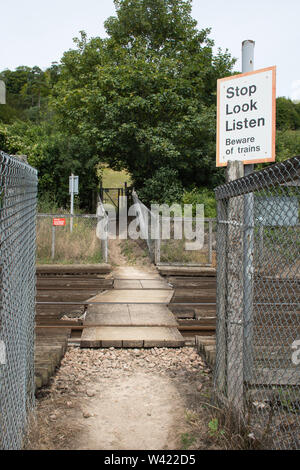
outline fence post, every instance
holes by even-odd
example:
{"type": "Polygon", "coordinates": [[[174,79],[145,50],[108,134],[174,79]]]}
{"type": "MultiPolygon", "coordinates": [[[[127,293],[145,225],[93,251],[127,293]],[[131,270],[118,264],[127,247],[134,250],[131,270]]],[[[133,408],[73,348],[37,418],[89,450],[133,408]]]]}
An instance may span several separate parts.
{"type": "Polygon", "coordinates": [[[108,261],[108,234],[106,226],[105,228],[105,237],[101,239],[102,252],[102,256],[105,263],[109,262],[108,261]]]}
{"type": "Polygon", "coordinates": [[[155,219],[156,227],[156,231],[157,236],[155,239],[155,247],[154,260],[156,265],[160,263],[160,256],[161,238],[161,225],[160,221],[161,219],[159,213],[158,213],[155,219]]]}
{"type": "MultiPolygon", "coordinates": [[[[227,320],[228,324],[227,351],[227,394],[229,402],[233,405],[235,411],[239,414],[243,411],[243,407],[244,377],[243,373],[244,361],[243,321],[244,308],[243,295],[243,228],[244,224],[243,211],[243,206],[244,200],[243,196],[229,198],[228,204],[227,261],[227,320]]],[[[228,180],[231,181],[242,177],[244,172],[243,162],[239,161],[229,161],[227,169],[228,180]]]]}
{"type": "Polygon", "coordinates": [[[244,225],[243,270],[243,287],[244,309],[244,380],[249,381],[251,380],[253,372],[253,288],[254,266],[254,197],[253,192],[244,196],[244,225]]]}
{"type": "Polygon", "coordinates": [[[258,227],[259,232],[258,237],[259,235],[259,241],[258,239],[259,247],[259,262],[258,260],[260,267],[262,264],[264,249],[264,227],[263,225],[259,225],[259,229],[258,227]]]}
{"type": "Polygon", "coordinates": [[[209,224],[208,241],[208,262],[211,266],[212,262],[212,222],[213,221],[209,220],[209,224]]]}
{"type": "MultiPolygon", "coordinates": [[[[252,192],[244,196],[244,232],[243,277],[244,316],[244,379],[249,381],[252,377],[253,363],[253,274],[254,266],[253,262],[254,244],[254,196],[252,192]]],[[[245,40],[242,44],[242,73],[252,72],[254,69],[254,52],[255,42],[251,40],[245,40]]],[[[244,175],[250,175],[254,170],[254,164],[244,166],[244,175]]]]}
{"type": "Polygon", "coordinates": [[[227,353],[226,349],[227,339],[227,333],[226,312],[227,306],[226,302],[227,292],[227,258],[227,238],[228,226],[225,222],[228,220],[227,207],[225,200],[217,200],[217,215],[218,219],[217,230],[217,305],[216,350],[216,364],[214,378],[214,388],[224,396],[226,393],[226,367],[227,353]]]}
{"type": "Polygon", "coordinates": [[[51,252],[51,259],[53,260],[55,256],[55,230],[56,228],[53,224],[52,227],[52,235],[51,252]]]}

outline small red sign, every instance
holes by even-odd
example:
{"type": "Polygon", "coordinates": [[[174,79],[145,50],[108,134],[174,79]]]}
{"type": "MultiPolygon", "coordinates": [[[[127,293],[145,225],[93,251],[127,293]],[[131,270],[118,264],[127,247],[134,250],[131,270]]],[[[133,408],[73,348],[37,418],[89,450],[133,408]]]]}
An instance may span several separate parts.
{"type": "Polygon", "coordinates": [[[65,226],[66,224],[66,219],[64,218],[53,218],[53,226],[65,226]]]}

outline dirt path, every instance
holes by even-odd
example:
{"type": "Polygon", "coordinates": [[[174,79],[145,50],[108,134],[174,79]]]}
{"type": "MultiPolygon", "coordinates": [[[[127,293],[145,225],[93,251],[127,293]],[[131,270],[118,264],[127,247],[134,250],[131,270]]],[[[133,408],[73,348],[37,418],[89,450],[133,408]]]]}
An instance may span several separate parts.
{"type": "Polygon", "coordinates": [[[100,387],[98,392],[88,404],[87,409],[92,415],[89,421],[87,431],[82,438],[79,449],[119,449],[135,449],[139,450],[156,449],[175,449],[178,445],[177,436],[174,432],[179,421],[184,427],[184,403],[178,392],[170,380],[153,373],[147,373],[140,371],[128,377],[117,377],[109,382],[99,383],[100,387]]]}
{"type": "Polygon", "coordinates": [[[116,239],[110,239],[109,242],[109,259],[110,263],[114,266],[125,266],[129,263],[126,256],[122,254],[121,247],[121,243],[122,241],[118,238],[116,239]]]}
{"type": "Polygon", "coordinates": [[[147,247],[145,241],[141,240],[122,239],[116,238],[118,239],[109,239],[109,261],[112,266],[141,266],[146,267],[149,269],[155,270],[155,269],[148,255],[147,247]]]}
{"type": "Polygon", "coordinates": [[[214,445],[207,437],[209,415],[200,406],[201,401],[207,401],[211,381],[210,372],[194,349],[186,347],[179,349],[156,348],[152,349],[112,349],[82,350],[78,348],[69,348],[61,367],[49,388],[41,392],[37,405],[36,418],[32,425],[26,448],[31,449],[96,449],[115,450],[208,448],[214,445]],[[194,430],[188,420],[197,415],[197,435],[193,436],[194,430]],[[199,428],[203,431],[199,440],[199,428]]]}

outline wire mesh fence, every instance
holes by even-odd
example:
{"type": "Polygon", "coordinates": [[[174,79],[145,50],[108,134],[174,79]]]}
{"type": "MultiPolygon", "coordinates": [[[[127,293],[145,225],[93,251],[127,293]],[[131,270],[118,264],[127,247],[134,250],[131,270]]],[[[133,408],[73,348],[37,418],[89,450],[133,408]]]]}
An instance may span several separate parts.
{"type": "Polygon", "coordinates": [[[250,437],[261,442],[262,446],[275,449],[300,449],[300,295],[299,220],[300,157],[295,157],[282,163],[274,165],[233,181],[217,188],[216,195],[218,206],[217,261],[217,345],[214,384],[216,398],[234,411],[248,429],[250,437]]]}
{"type": "Polygon", "coordinates": [[[159,258],[157,264],[196,266],[215,266],[216,256],[215,258],[216,240],[216,220],[211,218],[206,218],[202,220],[198,220],[198,225],[196,218],[180,217],[160,217],[160,225],[162,228],[165,222],[169,236],[165,237],[162,229],[161,233],[159,258]],[[194,239],[192,240],[186,237],[185,228],[189,224],[194,239]],[[204,234],[196,236],[198,230],[204,234]],[[199,243],[196,242],[198,237],[199,243]]]}
{"type": "Polygon", "coordinates": [[[35,170],[25,163],[0,152],[0,351],[0,449],[19,449],[22,444],[22,439],[26,428],[28,412],[33,407],[34,401],[34,328],[35,306],[35,232],[37,185],[37,174],[35,170]]]}
{"type": "Polygon", "coordinates": [[[72,216],[69,214],[37,214],[37,263],[42,264],[60,263],[67,264],[93,264],[107,261],[107,237],[102,237],[103,230],[102,223],[104,215],[100,213],[96,215],[76,215],[72,216]]]}

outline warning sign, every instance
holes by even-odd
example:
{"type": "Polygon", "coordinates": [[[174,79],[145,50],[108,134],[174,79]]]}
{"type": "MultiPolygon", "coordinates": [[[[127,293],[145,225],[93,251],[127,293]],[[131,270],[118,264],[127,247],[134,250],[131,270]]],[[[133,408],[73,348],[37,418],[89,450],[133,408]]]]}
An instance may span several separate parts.
{"type": "Polygon", "coordinates": [[[218,80],[217,123],[217,166],[226,166],[229,160],[240,160],[246,164],[275,161],[276,103],[276,66],[228,77],[218,80]]]}
{"type": "Polygon", "coordinates": [[[53,218],[53,226],[65,226],[66,224],[66,219],[64,218],[53,218]]]}

